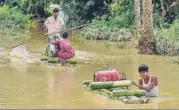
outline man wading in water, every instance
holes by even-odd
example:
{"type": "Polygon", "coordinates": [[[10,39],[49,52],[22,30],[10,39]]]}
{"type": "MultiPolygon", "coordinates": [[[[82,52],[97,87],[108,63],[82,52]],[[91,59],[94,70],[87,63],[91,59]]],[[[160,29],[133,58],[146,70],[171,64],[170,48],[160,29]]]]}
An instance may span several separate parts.
{"type": "Polygon", "coordinates": [[[146,95],[152,97],[158,97],[158,80],[157,76],[153,75],[150,75],[148,70],[148,66],[144,64],[143,64],[139,66],[138,71],[140,73],[141,79],[139,79],[139,83],[137,85],[137,83],[133,81],[132,84],[138,87],[139,87],[139,89],[147,90],[146,91],[146,95]]]}
{"type": "Polygon", "coordinates": [[[63,18],[59,16],[59,10],[58,8],[54,8],[53,11],[53,16],[50,17],[45,21],[44,26],[45,30],[46,28],[47,34],[44,34],[48,36],[48,43],[46,49],[46,55],[49,56],[55,56],[56,52],[56,48],[55,44],[51,43],[56,41],[62,39],[61,37],[61,33],[66,30],[67,30],[65,26],[65,24],[63,18]]]}

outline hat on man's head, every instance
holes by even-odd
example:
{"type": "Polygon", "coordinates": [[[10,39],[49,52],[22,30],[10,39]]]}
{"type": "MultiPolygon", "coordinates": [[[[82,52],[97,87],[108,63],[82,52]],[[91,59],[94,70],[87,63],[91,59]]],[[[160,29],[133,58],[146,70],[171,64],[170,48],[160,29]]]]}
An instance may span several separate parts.
{"type": "Polygon", "coordinates": [[[53,9],[58,8],[59,10],[63,9],[57,4],[53,4],[51,3],[49,7],[50,8],[53,10],[53,9]]]}

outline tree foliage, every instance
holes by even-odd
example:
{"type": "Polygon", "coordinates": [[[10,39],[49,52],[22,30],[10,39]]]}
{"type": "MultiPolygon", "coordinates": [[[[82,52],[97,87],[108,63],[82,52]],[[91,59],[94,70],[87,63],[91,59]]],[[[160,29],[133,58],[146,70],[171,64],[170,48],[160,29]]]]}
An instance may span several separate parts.
{"type": "MultiPolygon", "coordinates": [[[[129,23],[129,24],[133,23],[133,0],[87,0],[89,1],[83,0],[5,0],[5,3],[11,7],[18,6],[21,11],[25,14],[27,14],[31,16],[31,18],[37,18],[37,19],[41,18],[45,18],[49,16],[50,14],[48,10],[48,8],[51,3],[56,4],[60,4],[63,9],[63,10],[68,17],[69,18],[67,23],[72,26],[75,26],[87,23],[87,22],[91,22],[94,18],[102,18],[100,17],[107,19],[113,18],[114,16],[118,16],[112,20],[117,21],[119,20],[119,22],[113,22],[116,23],[120,23],[119,25],[124,25],[120,22],[124,22],[124,24],[129,23]]],[[[166,9],[166,13],[164,21],[166,22],[170,22],[179,17],[179,13],[177,10],[179,9],[178,2],[177,0],[153,0],[153,12],[159,15],[160,16],[162,16],[162,6],[166,9]]],[[[158,26],[158,24],[155,25],[158,26]]],[[[157,17],[159,16],[154,16],[157,17]]]]}

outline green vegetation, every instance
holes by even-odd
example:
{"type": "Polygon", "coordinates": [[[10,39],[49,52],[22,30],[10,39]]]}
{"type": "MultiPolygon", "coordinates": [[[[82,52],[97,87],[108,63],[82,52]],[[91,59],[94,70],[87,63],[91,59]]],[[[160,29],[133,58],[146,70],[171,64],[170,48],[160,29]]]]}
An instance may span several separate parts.
{"type": "MultiPolygon", "coordinates": [[[[122,1],[113,0],[113,2],[112,3],[107,5],[110,11],[111,16],[109,18],[105,18],[105,20],[103,17],[92,20],[92,25],[90,25],[83,30],[83,33],[86,39],[97,40],[106,40],[110,42],[117,42],[117,46],[120,48],[132,48],[130,47],[138,48],[138,42],[140,35],[137,31],[134,25],[134,16],[133,5],[133,1],[127,0],[120,0],[122,1]]],[[[155,4],[154,2],[153,21],[154,39],[156,43],[156,49],[158,54],[163,55],[179,55],[179,46],[177,45],[179,41],[178,36],[178,31],[177,31],[179,27],[178,12],[175,10],[178,8],[173,8],[169,9],[165,18],[162,17],[160,12],[161,8],[160,4],[156,2],[155,4]]],[[[175,1],[171,2],[166,1],[165,5],[171,5],[175,1]]]]}
{"type": "Polygon", "coordinates": [[[28,21],[28,16],[24,16],[18,9],[17,7],[11,8],[8,7],[10,6],[6,6],[6,5],[0,8],[0,21],[4,21],[4,22],[8,28],[14,28],[18,29],[27,27],[28,21]]]}
{"type": "Polygon", "coordinates": [[[18,42],[16,43],[21,42],[22,42],[29,39],[30,38],[29,33],[29,28],[33,26],[35,26],[34,21],[30,20],[28,15],[23,14],[23,12],[18,9],[20,8],[16,7],[11,7],[7,5],[5,5],[0,7],[0,38],[1,38],[0,40],[3,41],[1,40],[6,41],[2,43],[1,44],[1,45],[5,44],[5,42],[8,41],[16,40],[18,42]]]}
{"type": "MultiPolygon", "coordinates": [[[[2,0],[0,4],[0,23],[2,24],[0,28],[0,36],[7,36],[13,38],[26,38],[28,35],[28,31],[29,27],[34,26],[34,22],[30,20],[45,18],[51,15],[49,7],[50,3],[61,5],[62,10],[65,14],[65,20],[68,26],[68,27],[72,27],[87,24],[87,26],[81,30],[83,31],[77,35],[79,38],[84,37],[83,39],[100,40],[105,40],[108,42],[116,42],[116,45],[120,48],[129,48],[133,47],[135,48],[139,48],[139,39],[144,31],[142,28],[137,27],[135,18],[136,14],[136,7],[143,11],[142,7],[137,7],[134,0],[90,0],[86,1],[82,0],[51,0],[53,1],[45,0],[5,0],[4,5],[2,0]]],[[[165,55],[178,55],[178,33],[177,31],[179,27],[179,14],[177,10],[179,9],[179,4],[177,0],[153,0],[152,4],[153,6],[153,11],[151,19],[152,23],[152,27],[154,31],[154,41],[156,44],[155,48],[156,48],[158,54],[165,55]]],[[[141,6],[145,3],[141,1],[141,6]]],[[[139,13],[145,14],[144,11],[139,13]]],[[[142,18],[142,15],[139,16],[142,18]]]]}
{"type": "Polygon", "coordinates": [[[160,53],[158,54],[165,55],[171,55],[169,56],[175,55],[179,55],[179,31],[178,33],[179,27],[179,19],[176,19],[172,25],[168,28],[158,29],[155,30],[155,39],[157,43],[157,47],[156,45],[157,51],[160,53]]]}

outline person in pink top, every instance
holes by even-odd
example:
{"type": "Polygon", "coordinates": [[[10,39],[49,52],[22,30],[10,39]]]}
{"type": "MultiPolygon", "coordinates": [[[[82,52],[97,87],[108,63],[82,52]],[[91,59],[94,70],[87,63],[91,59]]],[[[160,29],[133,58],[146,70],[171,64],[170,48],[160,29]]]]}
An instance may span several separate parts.
{"type": "Polygon", "coordinates": [[[70,41],[66,38],[68,38],[68,33],[66,32],[64,32],[62,36],[64,38],[61,40],[59,40],[54,43],[58,46],[59,51],[57,51],[56,56],[59,57],[60,61],[60,63],[64,64],[64,60],[67,59],[73,58],[75,54],[73,48],[72,49],[70,41]]]}
{"type": "Polygon", "coordinates": [[[48,37],[48,43],[49,45],[47,46],[46,53],[47,56],[54,56],[56,52],[56,50],[55,46],[52,42],[62,39],[60,35],[61,32],[65,30],[66,30],[65,24],[62,17],[59,16],[59,10],[58,8],[54,8],[53,11],[53,16],[52,16],[48,18],[47,19],[44,24],[44,28],[45,28],[47,32],[46,34],[48,37]]]}

